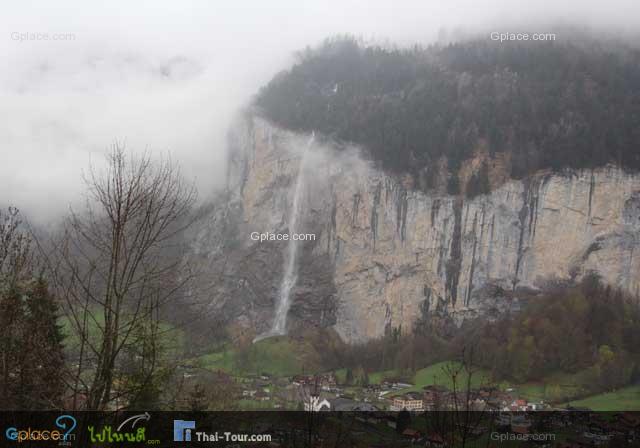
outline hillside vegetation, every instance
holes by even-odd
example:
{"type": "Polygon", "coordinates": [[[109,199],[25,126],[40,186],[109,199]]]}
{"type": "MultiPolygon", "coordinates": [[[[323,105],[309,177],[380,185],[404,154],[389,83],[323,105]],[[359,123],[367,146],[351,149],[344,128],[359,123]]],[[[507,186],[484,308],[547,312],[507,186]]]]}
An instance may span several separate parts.
{"type": "MultiPolygon", "coordinates": [[[[329,39],[319,47],[301,52],[297,63],[289,70],[281,73],[258,93],[255,102],[265,116],[281,126],[300,131],[316,130],[336,140],[358,143],[368,150],[372,158],[389,171],[413,174],[422,189],[432,189],[440,160],[446,159],[450,175],[447,184],[450,194],[459,192],[458,171],[463,161],[480,152],[489,156],[506,155],[508,175],[518,178],[540,169],[589,168],[615,163],[630,169],[640,169],[640,126],[640,52],[619,44],[572,41],[513,43],[501,44],[484,39],[452,44],[403,49],[366,46],[349,37],[329,39]]],[[[473,189],[487,189],[487,179],[475,179],[473,189]]],[[[488,175],[478,169],[478,176],[488,175]]]]}
{"type": "Polygon", "coordinates": [[[612,390],[640,379],[639,359],[640,355],[640,309],[636,298],[628,297],[621,292],[600,284],[595,277],[584,279],[580,286],[549,293],[544,297],[534,300],[522,313],[484,326],[480,331],[470,333],[467,338],[478,344],[479,361],[482,366],[492,370],[493,376],[498,379],[509,379],[521,382],[539,379],[556,372],[575,373],[583,370],[589,385],[596,390],[612,390]]]}

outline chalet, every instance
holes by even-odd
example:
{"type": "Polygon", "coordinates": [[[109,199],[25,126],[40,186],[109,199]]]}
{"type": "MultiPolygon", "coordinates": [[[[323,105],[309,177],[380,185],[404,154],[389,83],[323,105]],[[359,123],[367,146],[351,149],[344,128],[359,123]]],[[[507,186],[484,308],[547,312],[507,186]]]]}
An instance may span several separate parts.
{"type": "Polygon", "coordinates": [[[253,397],[256,401],[262,401],[260,402],[269,401],[270,399],[270,395],[262,390],[257,390],[253,397]]]}
{"type": "Polygon", "coordinates": [[[313,376],[305,375],[299,375],[292,377],[292,384],[296,386],[301,386],[314,385],[315,383],[314,378],[313,376]]]}
{"type": "Polygon", "coordinates": [[[332,373],[325,373],[327,374],[317,375],[316,379],[319,385],[324,389],[334,389],[337,385],[337,381],[335,375],[332,373]]]}
{"type": "Polygon", "coordinates": [[[477,390],[477,395],[485,399],[489,399],[492,397],[496,396],[499,392],[499,390],[495,387],[482,387],[477,390]]]}
{"type": "Polygon", "coordinates": [[[377,384],[370,384],[366,386],[365,387],[365,391],[368,393],[378,394],[381,390],[381,386],[377,384]]]}
{"type": "Polygon", "coordinates": [[[304,404],[304,410],[307,411],[318,412],[323,411],[327,411],[331,410],[331,404],[327,399],[322,399],[317,395],[311,395],[308,400],[304,404]]]}
{"type": "Polygon", "coordinates": [[[516,412],[523,412],[528,410],[528,404],[526,400],[522,399],[515,399],[507,407],[509,411],[516,412]]]}
{"type": "Polygon", "coordinates": [[[541,411],[547,408],[548,406],[542,401],[538,403],[532,402],[528,402],[526,407],[528,412],[529,411],[541,411]]]}
{"type": "Polygon", "coordinates": [[[440,434],[436,433],[427,434],[425,438],[425,447],[432,448],[441,448],[445,446],[445,442],[443,437],[440,434]]]}
{"type": "Polygon", "coordinates": [[[487,402],[482,398],[478,397],[474,399],[470,399],[468,405],[470,410],[478,411],[482,411],[486,409],[488,407],[487,402]]]}
{"type": "Polygon", "coordinates": [[[418,440],[422,437],[422,434],[418,430],[410,428],[406,428],[402,433],[402,436],[413,441],[417,441],[418,440]]]}

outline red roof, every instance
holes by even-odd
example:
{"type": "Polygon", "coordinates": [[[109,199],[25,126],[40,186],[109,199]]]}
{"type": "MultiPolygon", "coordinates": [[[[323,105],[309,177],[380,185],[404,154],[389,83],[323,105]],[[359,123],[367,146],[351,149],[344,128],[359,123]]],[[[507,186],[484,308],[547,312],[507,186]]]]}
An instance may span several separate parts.
{"type": "Polygon", "coordinates": [[[408,428],[403,431],[402,435],[414,438],[416,438],[420,437],[420,432],[414,429],[408,428]]]}

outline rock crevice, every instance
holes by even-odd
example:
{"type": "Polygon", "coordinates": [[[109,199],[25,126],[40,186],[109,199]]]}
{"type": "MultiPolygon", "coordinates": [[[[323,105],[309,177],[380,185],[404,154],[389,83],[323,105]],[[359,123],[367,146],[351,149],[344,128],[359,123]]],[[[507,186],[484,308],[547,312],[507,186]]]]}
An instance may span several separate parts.
{"type": "MultiPolygon", "coordinates": [[[[503,306],[499,297],[517,298],[519,291],[540,289],[555,281],[573,281],[594,270],[607,282],[635,293],[640,289],[640,257],[634,256],[640,242],[640,176],[611,166],[598,169],[536,174],[525,179],[507,181],[487,194],[468,199],[442,194],[428,194],[406,187],[406,183],[375,168],[373,164],[364,160],[355,149],[339,150],[326,145],[312,148],[313,168],[306,187],[309,213],[301,218],[300,229],[316,233],[316,242],[304,244],[300,282],[293,293],[294,301],[291,310],[293,321],[333,327],[346,341],[360,341],[383,335],[390,328],[410,329],[428,313],[443,312],[457,322],[481,316],[503,306]]],[[[283,232],[283,218],[292,201],[291,179],[295,179],[296,164],[277,161],[298,158],[306,138],[275,127],[255,116],[249,116],[233,129],[227,194],[218,200],[226,204],[216,209],[235,210],[233,227],[239,252],[256,250],[257,243],[248,239],[249,232],[283,232]]],[[[211,225],[217,214],[213,211],[197,232],[194,253],[231,260],[236,256],[218,243],[220,227],[211,225]]],[[[234,289],[235,297],[219,293],[215,303],[250,302],[256,296],[234,289]]],[[[259,306],[247,319],[258,328],[270,319],[270,306],[259,306]]],[[[283,247],[273,245],[260,251],[272,251],[272,260],[281,259],[283,247]]],[[[275,285],[279,282],[277,266],[269,266],[275,285]]],[[[256,309],[246,304],[235,304],[233,310],[256,309]]],[[[267,269],[254,262],[248,269],[267,269]]],[[[263,285],[268,296],[274,285],[263,285]]],[[[258,271],[252,278],[268,278],[258,271]]]]}

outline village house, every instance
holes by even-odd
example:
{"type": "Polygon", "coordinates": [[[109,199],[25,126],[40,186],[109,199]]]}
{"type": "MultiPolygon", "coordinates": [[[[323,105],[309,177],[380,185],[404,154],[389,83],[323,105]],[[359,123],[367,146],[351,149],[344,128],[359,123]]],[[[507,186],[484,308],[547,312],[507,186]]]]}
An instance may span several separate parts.
{"type": "Polygon", "coordinates": [[[292,384],[295,386],[307,386],[312,385],[315,383],[314,378],[313,376],[307,375],[297,375],[293,377],[292,378],[292,384]]]}
{"type": "Polygon", "coordinates": [[[415,393],[409,393],[393,397],[392,405],[390,406],[390,410],[394,411],[398,411],[405,410],[412,412],[421,412],[425,410],[422,395],[415,393]]]}
{"type": "Polygon", "coordinates": [[[377,384],[370,384],[364,387],[365,392],[372,394],[376,394],[380,393],[381,389],[381,386],[377,384]]]}
{"type": "Polygon", "coordinates": [[[407,428],[402,432],[402,436],[413,441],[418,441],[422,436],[422,434],[418,430],[411,428],[407,428]]]}
{"type": "Polygon", "coordinates": [[[336,389],[337,383],[336,376],[332,373],[326,373],[328,374],[312,375],[297,375],[291,378],[291,383],[295,386],[316,386],[321,389],[327,391],[331,391],[336,389]]]}
{"type": "Polygon", "coordinates": [[[262,401],[260,402],[269,401],[270,399],[270,395],[262,390],[258,390],[254,395],[254,399],[257,401],[262,401]]]}
{"type": "Polygon", "coordinates": [[[513,412],[523,412],[528,410],[528,404],[526,400],[522,399],[515,399],[508,405],[507,410],[513,412]]]}
{"type": "Polygon", "coordinates": [[[249,397],[253,398],[257,392],[257,390],[255,389],[246,389],[242,391],[242,396],[245,397],[249,397]]]}
{"type": "Polygon", "coordinates": [[[425,447],[432,448],[440,448],[445,446],[445,442],[443,437],[440,434],[436,433],[427,434],[425,438],[425,447]]]}
{"type": "Polygon", "coordinates": [[[468,407],[470,410],[477,411],[484,411],[487,407],[487,403],[484,398],[479,397],[475,397],[477,398],[471,399],[469,400],[468,407]]]}
{"type": "Polygon", "coordinates": [[[423,396],[424,408],[429,411],[440,410],[444,409],[444,406],[447,401],[447,395],[449,391],[446,387],[442,386],[434,385],[423,386],[423,396]]]}
{"type": "Polygon", "coordinates": [[[336,376],[332,373],[325,373],[327,374],[317,375],[316,379],[319,385],[324,389],[332,389],[336,388],[337,384],[336,376]]]}
{"type": "Polygon", "coordinates": [[[304,402],[304,410],[308,412],[312,412],[327,411],[331,410],[331,403],[326,399],[321,398],[319,395],[310,395],[308,399],[304,402]]]}

